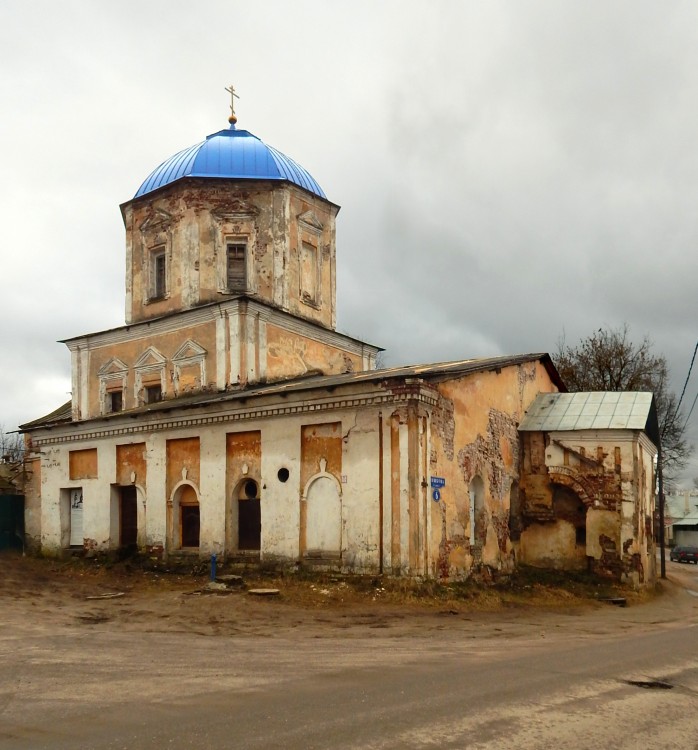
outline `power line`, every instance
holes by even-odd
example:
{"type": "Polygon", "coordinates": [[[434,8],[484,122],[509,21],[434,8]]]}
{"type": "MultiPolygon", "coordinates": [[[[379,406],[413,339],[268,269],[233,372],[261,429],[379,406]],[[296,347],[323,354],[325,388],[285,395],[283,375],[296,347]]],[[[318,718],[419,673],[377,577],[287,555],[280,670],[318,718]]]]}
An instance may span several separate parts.
{"type": "MultiPolygon", "coordinates": [[[[662,430],[662,437],[670,422],[674,421],[678,415],[681,404],[686,391],[687,387],[698,350],[698,343],[697,341],[693,354],[686,379],[678,402],[675,409],[671,420],[667,419],[662,430]]],[[[695,400],[690,413],[693,411],[693,406],[695,406],[695,400]]]]}
{"type": "Polygon", "coordinates": [[[689,420],[698,401],[698,392],[695,397],[690,410],[684,424],[683,429],[684,430],[685,430],[689,420]]]}
{"type": "Polygon", "coordinates": [[[698,350],[698,343],[697,341],[693,354],[684,386],[676,408],[677,414],[681,405],[683,397],[684,397],[689,380],[692,369],[698,350]]]}

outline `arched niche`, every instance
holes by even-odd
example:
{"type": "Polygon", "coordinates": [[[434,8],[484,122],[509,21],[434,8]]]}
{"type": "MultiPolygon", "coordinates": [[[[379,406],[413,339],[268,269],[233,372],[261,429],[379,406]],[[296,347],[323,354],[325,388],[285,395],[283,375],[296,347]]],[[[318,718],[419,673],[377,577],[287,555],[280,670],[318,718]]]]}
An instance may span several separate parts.
{"type": "Polygon", "coordinates": [[[470,545],[483,545],[486,533],[485,502],[485,487],[482,479],[478,474],[472,478],[469,486],[470,506],[470,545]]]}
{"type": "Polygon", "coordinates": [[[326,472],[326,460],[321,458],[320,471],[308,480],[301,499],[301,552],[305,557],[328,558],[340,558],[342,547],[342,498],[341,485],[333,475],[326,472]]]}

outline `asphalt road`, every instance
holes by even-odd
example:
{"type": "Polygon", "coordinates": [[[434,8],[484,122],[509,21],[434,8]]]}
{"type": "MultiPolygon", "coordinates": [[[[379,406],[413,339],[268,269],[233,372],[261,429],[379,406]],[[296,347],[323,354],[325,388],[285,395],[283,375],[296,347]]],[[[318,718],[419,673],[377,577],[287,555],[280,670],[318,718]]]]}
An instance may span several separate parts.
{"type": "Polygon", "coordinates": [[[58,649],[54,636],[17,637],[13,651],[2,655],[6,668],[0,676],[0,748],[31,748],[208,748],[271,749],[354,748],[390,750],[401,748],[511,748],[638,749],[698,748],[698,598],[698,567],[667,563],[670,574],[676,571],[675,616],[667,615],[666,603],[624,610],[610,608],[572,617],[531,616],[527,632],[479,634],[477,626],[465,631],[444,627],[425,636],[418,633],[394,637],[377,630],[353,638],[280,632],[278,637],[230,637],[175,633],[120,633],[108,629],[64,629],[58,649]]]}

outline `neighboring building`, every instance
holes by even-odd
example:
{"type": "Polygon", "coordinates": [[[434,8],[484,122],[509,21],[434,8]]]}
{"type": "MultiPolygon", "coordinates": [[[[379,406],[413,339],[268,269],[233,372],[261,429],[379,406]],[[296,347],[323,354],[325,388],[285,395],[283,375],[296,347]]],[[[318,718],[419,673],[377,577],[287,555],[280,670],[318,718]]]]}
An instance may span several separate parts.
{"type": "Polygon", "coordinates": [[[350,571],[461,578],[481,570],[511,572],[517,560],[557,567],[579,567],[586,554],[598,571],[649,579],[644,518],[652,503],[642,489],[651,478],[651,424],[612,430],[575,431],[559,465],[575,467],[587,450],[597,474],[609,471],[613,479],[594,484],[583,460],[577,485],[546,469],[543,453],[560,453],[557,430],[518,433],[519,423],[540,394],[554,395],[565,387],[546,353],[375,370],[378,347],[336,332],[335,220],[338,210],[304,168],[234,124],[165,161],[121,208],[126,229],[126,326],[65,340],[72,354],[73,400],[48,416],[22,426],[28,440],[25,520],[28,543],[50,554],[74,548],[97,552],[132,547],[161,557],[222,555],[229,559],[275,561],[350,571]],[[575,491],[588,512],[569,521],[562,510],[575,491]],[[584,549],[580,544],[582,516],[588,526],[584,549]],[[555,539],[554,553],[544,552],[544,538],[555,539]]]}
{"type": "Polygon", "coordinates": [[[698,546],[698,490],[679,490],[665,495],[665,543],[672,546],[679,544],[691,546],[698,546]]]}
{"type": "Polygon", "coordinates": [[[655,475],[654,464],[659,436],[656,408],[652,393],[591,393],[541,394],[529,409],[519,428],[523,437],[523,458],[520,499],[517,511],[512,513],[513,525],[520,530],[519,560],[530,564],[566,568],[590,568],[600,574],[615,577],[627,576],[638,584],[655,578],[656,560],[653,532],[655,475]]]}
{"type": "Polygon", "coordinates": [[[7,548],[13,548],[22,549],[24,545],[24,499],[21,493],[21,488],[23,484],[23,464],[21,459],[9,455],[0,457],[0,551],[7,548]]]}

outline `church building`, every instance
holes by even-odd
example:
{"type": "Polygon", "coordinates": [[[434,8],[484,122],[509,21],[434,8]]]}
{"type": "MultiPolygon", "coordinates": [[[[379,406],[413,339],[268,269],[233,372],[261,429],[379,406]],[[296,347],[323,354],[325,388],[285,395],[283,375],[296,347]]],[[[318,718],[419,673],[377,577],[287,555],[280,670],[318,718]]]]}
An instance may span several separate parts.
{"type": "Polygon", "coordinates": [[[546,422],[541,416],[566,390],[548,354],[521,355],[376,370],[378,347],[336,331],[336,218],[339,210],[305,168],[238,125],[233,111],[228,126],[158,165],[121,209],[126,235],[126,317],[124,326],[65,339],[72,362],[72,400],[51,414],[22,426],[28,444],[25,522],[28,546],[51,555],[78,548],[94,554],[128,548],[161,558],[203,559],[214,553],[228,560],[310,566],[348,572],[456,578],[484,570],[508,572],[520,561],[557,567],[591,567],[647,581],[654,576],[651,519],[653,505],[652,395],[636,408],[634,421],[598,424],[567,435],[568,426],[546,422]],[[538,419],[523,420],[536,403],[538,419]]]}

